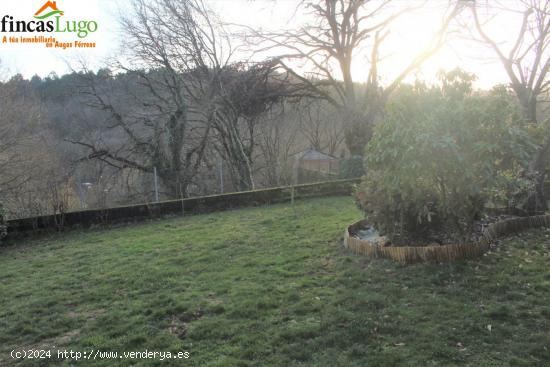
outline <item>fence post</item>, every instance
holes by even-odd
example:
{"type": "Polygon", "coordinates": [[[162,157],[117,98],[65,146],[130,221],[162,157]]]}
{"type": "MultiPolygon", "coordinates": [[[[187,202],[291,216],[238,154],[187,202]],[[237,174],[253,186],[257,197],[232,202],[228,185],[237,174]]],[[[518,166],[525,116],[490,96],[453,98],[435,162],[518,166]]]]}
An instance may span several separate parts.
{"type": "Polygon", "coordinates": [[[291,204],[294,208],[295,191],[295,187],[297,183],[298,179],[298,161],[295,160],[293,167],[293,173],[291,191],[291,204]]]}
{"type": "Polygon", "coordinates": [[[154,168],[154,181],[155,197],[155,201],[158,202],[159,202],[159,194],[158,187],[157,170],[155,166],[154,168]]]}
{"type": "Polygon", "coordinates": [[[224,192],[224,181],[223,164],[223,159],[220,159],[219,169],[220,187],[220,193],[223,194],[224,192]]]}

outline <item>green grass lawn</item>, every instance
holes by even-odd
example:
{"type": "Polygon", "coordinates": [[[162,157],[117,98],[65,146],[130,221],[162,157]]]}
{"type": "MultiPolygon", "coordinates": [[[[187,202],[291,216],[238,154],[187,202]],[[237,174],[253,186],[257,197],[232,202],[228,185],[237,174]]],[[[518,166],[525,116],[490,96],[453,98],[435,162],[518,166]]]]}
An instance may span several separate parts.
{"type": "Polygon", "coordinates": [[[504,240],[496,250],[477,260],[441,265],[401,266],[385,260],[373,260],[347,253],[341,245],[344,226],[362,216],[348,197],[298,201],[294,210],[288,205],[252,208],[207,215],[168,219],[107,230],[74,231],[45,238],[18,241],[0,249],[0,366],[17,364],[8,356],[12,349],[62,348],[77,351],[190,351],[188,361],[114,360],[79,361],[21,360],[18,365],[41,366],[59,365],[72,366],[289,366],[550,366],[550,231],[534,231],[504,240]]]}

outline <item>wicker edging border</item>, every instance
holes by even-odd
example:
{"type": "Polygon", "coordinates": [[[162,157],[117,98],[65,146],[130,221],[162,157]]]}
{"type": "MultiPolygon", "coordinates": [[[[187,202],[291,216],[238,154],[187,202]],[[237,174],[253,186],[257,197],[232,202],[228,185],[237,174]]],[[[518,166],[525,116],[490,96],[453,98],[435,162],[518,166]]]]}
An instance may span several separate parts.
{"type": "Polygon", "coordinates": [[[360,239],[352,235],[358,227],[363,226],[366,222],[363,220],[356,222],[346,228],[344,235],[344,247],[345,247],[358,254],[375,257],[387,258],[403,264],[410,264],[420,262],[448,262],[456,260],[479,257],[489,249],[496,239],[531,228],[546,227],[550,227],[550,214],[541,215],[506,219],[489,225],[483,233],[481,240],[476,243],[456,245],[430,246],[418,247],[409,246],[397,247],[386,247],[378,245],[373,245],[369,241],[360,239]]]}

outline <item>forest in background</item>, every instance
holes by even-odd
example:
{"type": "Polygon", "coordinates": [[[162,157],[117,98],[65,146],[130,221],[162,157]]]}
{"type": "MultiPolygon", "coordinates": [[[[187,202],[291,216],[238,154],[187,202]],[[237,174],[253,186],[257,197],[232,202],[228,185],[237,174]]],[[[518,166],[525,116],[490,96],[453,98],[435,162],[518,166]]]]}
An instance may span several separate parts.
{"type": "MultiPolygon", "coordinates": [[[[114,74],[103,68],[97,72],[67,74],[60,77],[53,73],[45,78],[35,76],[29,80],[18,74],[0,85],[2,109],[2,136],[12,138],[3,140],[4,149],[0,163],[3,171],[1,186],[5,207],[10,218],[42,215],[86,208],[99,208],[155,201],[154,168],[136,167],[133,163],[120,161],[130,157],[147,165],[151,157],[137,153],[131,137],[119,126],[113,126],[109,112],[98,107],[86,83],[93,78],[97,88],[119,108],[135,111],[141,104],[125,96],[131,88],[137,94],[139,79],[128,73],[114,74]],[[104,145],[117,152],[119,160],[103,158],[97,148],[104,145]],[[96,145],[95,151],[89,152],[88,142],[96,145]],[[120,100],[112,101],[115,94],[120,100]]],[[[253,188],[262,188],[288,185],[293,182],[294,155],[310,148],[346,160],[350,159],[344,144],[343,122],[331,106],[321,100],[279,101],[252,121],[239,121],[236,132],[243,144],[251,163],[253,188]]],[[[252,185],[243,184],[238,172],[240,163],[228,158],[220,132],[213,129],[206,135],[198,117],[192,128],[197,132],[185,136],[181,143],[188,150],[205,149],[195,171],[184,193],[170,188],[170,181],[175,172],[167,172],[163,180],[162,164],[157,164],[160,200],[174,199],[252,189],[252,185]]],[[[327,175],[325,171],[316,179],[333,179],[357,176],[361,171],[327,175]]],[[[154,134],[145,124],[131,127],[144,139],[150,139],[154,134]]],[[[147,98],[147,91],[142,91],[142,98],[147,98]]],[[[160,137],[158,144],[165,144],[160,137]]]]}

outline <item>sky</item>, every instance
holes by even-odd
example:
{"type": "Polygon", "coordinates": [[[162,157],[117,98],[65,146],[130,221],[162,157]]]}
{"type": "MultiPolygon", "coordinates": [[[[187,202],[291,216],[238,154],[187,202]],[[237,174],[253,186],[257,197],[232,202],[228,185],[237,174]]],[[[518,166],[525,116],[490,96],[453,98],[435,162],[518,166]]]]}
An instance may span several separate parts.
{"type": "MultiPolygon", "coordinates": [[[[53,71],[59,75],[70,72],[71,67],[77,67],[77,59],[85,59],[92,68],[100,67],[122,47],[122,34],[118,24],[119,14],[127,11],[127,0],[57,0],[58,7],[65,12],[65,19],[94,20],[98,22],[98,30],[84,39],[96,43],[96,48],[87,50],[67,50],[47,48],[42,45],[0,44],[1,75],[5,78],[17,73],[29,78],[36,74],[44,78],[53,71]]],[[[478,43],[452,36],[452,42],[445,46],[418,71],[409,77],[408,82],[418,78],[429,81],[435,80],[437,71],[441,69],[448,70],[460,67],[479,76],[475,86],[481,88],[489,88],[493,85],[507,82],[507,78],[501,66],[488,49],[478,43]]],[[[382,63],[380,72],[383,82],[389,82],[422,47],[429,39],[440,23],[443,5],[448,2],[433,0],[430,8],[402,18],[392,30],[383,50],[387,59],[382,63]]],[[[296,0],[206,0],[207,4],[217,13],[224,22],[246,25],[258,29],[278,29],[296,27],[303,18],[293,17],[296,0]]],[[[45,0],[20,0],[19,2],[3,1],[0,6],[0,17],[8,14],[20,18],[29,19],[41,7],[45,0]]],[[[509,42],[519,26],[515,18],[510,18],[503,15],[495,18],[490,29],[499,36],[499,42],[509,42]]],[[[367,55],[359,52],[356,56],[353,74],[355,81],[360,82],[365,80],[368,70],[367,55]]],[[[407,0],[397,0],[394,6],[399,7],[412,4],[407,0]]],[[[67,41],[78,40],[74,35],[68,36],[67,41]]]]}

